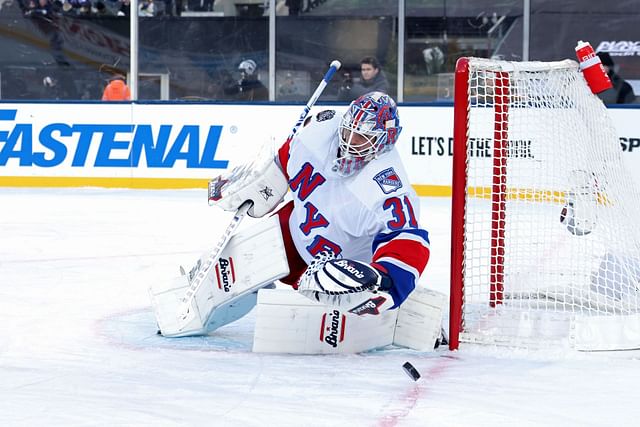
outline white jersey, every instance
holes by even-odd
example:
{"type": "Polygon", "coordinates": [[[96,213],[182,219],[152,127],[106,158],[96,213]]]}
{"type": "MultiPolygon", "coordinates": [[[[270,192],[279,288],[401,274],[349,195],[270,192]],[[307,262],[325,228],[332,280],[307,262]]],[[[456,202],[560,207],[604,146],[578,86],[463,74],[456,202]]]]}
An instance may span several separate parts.
{"type": "Polygon", "coordinates": [[[313,116],[310,121],[290,143],[284,145],[279,153],[279,160],[287,174],[294,201],[294,208],[289,219],[291,236],[298,252],[307,264],[321,251],[329,250],[345,258],[376,264],[390,275],[399,289],[393,300],[398,304],[411,292],[428,259],[428,233],[418,228],[418,221],[420,205],[396,150],[392,150],[369,163],[353,176],[343,177],[333,170],[338,148],[338,127],[341,117],[332,110],[325,110],[313,116]]]}

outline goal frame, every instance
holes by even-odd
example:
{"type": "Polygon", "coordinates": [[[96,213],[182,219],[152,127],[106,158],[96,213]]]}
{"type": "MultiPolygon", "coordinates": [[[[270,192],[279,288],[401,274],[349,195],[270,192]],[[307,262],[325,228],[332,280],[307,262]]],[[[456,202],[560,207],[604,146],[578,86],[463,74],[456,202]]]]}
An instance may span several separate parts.
{"type": "Polygon", "coordinates": [[[464,242],[465,194],[467,183],[466,165],[467,161],[466,143],[468,135],[469,101],[468,97],[469,79],[469,58],[463,57],[457,60],[454,81],[454,136],[452,178],[451,246],[450,275],[450,306],[449,329],[449,350],[457,350],[459,346],[459,336],[462,331],[462,313],[464,280],[462,266],[464,259],[464,242]]]}
{"type": "MultiPolygon", "coordinates": [[[[491,75],[491,96],[493,111],[487,111],[485,133],[492,138],[491,158],[486,165],[491,174],[481,188],[468,188],[474,178],[468,176],[473,154],[469,152],[470,138],[475,134],[469,125],[472,117],[472,97],[478,95],[472,89],[470,80],[478,61],[492,63],[490,60],[464,57],[457,60],[455,73],[452,187],[449,335],[449,349],[454,350],[459,348],[461,337],[475,329],[465,330],[465,271],[469,266],[465,251],[472,247],[466,240],[468,214],[469,198],[480,196],[487,200],[487,242],[488,250],[483,259],[487,261],[485,297],[481,304],[490,309],[495,309],[504,314],[503,307],[513,307],[510,299],[513,295],[506,287],[505,267],[510,268],[505,256],[507,205],[510,196],[507,184],[507,168],[509,160],[509,140],[510,108],[519,108],[510,104],[515,96],[521,96],[517,80],[510,82],[512,70],[516,79],[519,71],[542,71],[573,68],[577,70],[577,64],[569,60],[547,63],[513,63],[499,60],[495,69],[486,69],[491,75]]],[[[571,347],[581,350],[611,350],[640,348],[640,311],[637,296],[635,305],[636,309],[613,316],[595,316],[571,315],[571,347]]],[[[615,138],[613,126],[605,123],[609,137],[615,138]]],[[[640,254],[637,237],[635,241],[635,254],[640,254]]],[[[635,212],[640,212],[640,206],[634,204],[635,212]]],[[[472,305],[478,306],[477,299],[472,305]]],[[[591,102],[598,101],[594,96],[591,102]]],[[[613,205],[607,202],[601,205],[613,205]]],[[[633,193],[638,194],[634,187],[633,193]]]]}

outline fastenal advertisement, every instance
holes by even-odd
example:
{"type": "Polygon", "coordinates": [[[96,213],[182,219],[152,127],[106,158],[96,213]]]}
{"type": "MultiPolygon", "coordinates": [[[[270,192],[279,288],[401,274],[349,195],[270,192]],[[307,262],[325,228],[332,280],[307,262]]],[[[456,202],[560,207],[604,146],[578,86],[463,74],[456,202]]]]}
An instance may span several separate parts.
{"type": "Polygon", "coordinates": [[[0,165],[3,171],[0,184],[4,185],[85,186],[172,188],[206,187],[207,180],[225,171],[229,166],[251,159],[251,155],[258,152],[262,145],[277,140],[284,140],[291,129],[283,123],[295,123],[301,108],[285,107],[212,105],[64,104],[0,104],[0,165]]]}
{"type": "MultiPolygon", "coordinates": [[[[207,181],[239,163],[251,160],[265,143],[277,147],[285,140],[302,111],[302,106],[145,104],[22,104],[2,103],[0,109],[0,186],[83,186],[141,188],[205,188],[207,181]]],[[[423,196],[450,196],[453,143],[453,107],[400,106],[400,119],[403,129],[397,146],[418,193],[423,196]]],[[[634,166],[640,161],[640,109],[608,109],[620,139],[620,150],[636,181],[640,184],[640,169],[634,166]]],[[[526,160],[536,151],[535,142],[523,135],[510,136],[510,149],[516,157],[526,160]]],[[[490,159],[492,155],[492,139],[489,128],[487,136],[473,140],[472,157],[490,159]]],[[[335,107],[317,106],[312,110],[312,114],[335,107]]],[[[557,144],[561,144],[562,135],[557,135],[557,144]]],[[[345,106],[335,108],[342,112],[345,106]]]]}

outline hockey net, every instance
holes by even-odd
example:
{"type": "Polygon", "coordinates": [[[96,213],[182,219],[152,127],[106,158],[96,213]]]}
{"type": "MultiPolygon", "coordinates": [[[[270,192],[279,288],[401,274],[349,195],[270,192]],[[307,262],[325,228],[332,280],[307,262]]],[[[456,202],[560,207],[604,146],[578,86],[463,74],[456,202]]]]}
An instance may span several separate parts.
{"type": "Polygon", "coordinates": [[[457,64],[455,101],[450,330],[450,348],[455,349],[460,341],[530,347],[566,346],[581,350],[631,349],[640,347],[640,302],[638,287],[640,276],[640,229],[635,223],[640,216],[640,195],[631,175],[624,167],[620,143],[606,109],[601,101],[591,93],[575,62],[570,60],[549,63],[527,62],[519,63],[462,57],[457,64]]]}

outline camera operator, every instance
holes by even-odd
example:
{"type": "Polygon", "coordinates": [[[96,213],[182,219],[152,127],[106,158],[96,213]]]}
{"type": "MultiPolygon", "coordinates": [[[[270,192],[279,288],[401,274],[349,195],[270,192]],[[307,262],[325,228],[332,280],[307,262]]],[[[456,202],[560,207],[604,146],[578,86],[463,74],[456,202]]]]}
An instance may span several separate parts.
{"type": "Polygon", "coordinates": [[[255,61],[251,59],[244,59],[239,65],[237,71],[239,78],[238,80],[232,80],[230,74],[223,84],[225,95],[231,95],[232,99],[244,101],[267,101],[269,96],[268,90],[259,79],[257,65],[255,61]]]}

